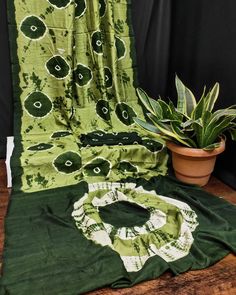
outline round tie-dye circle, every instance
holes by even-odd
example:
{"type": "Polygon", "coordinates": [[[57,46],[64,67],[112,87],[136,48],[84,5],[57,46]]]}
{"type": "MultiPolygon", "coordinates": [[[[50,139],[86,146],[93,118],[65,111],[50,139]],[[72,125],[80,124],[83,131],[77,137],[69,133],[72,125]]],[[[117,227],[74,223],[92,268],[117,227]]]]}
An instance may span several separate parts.
{"type": "Polygon", "coordinates": [[[111,163],[107,160],[101,157],[97,157],[90,162],[86,164],[83,168],[83,173],[84,175],[90,177],[88,176],[106,177],[110,173],[111,167],[111,163]]]}
{"type": "Polygon", "coordinates": [[[78,64],[74,72],[75,76],[75,81],[78,86],[82,87],[87,85],[91,82],[92,78],[92,72],[90,68],[82,64],[78,64]]]}
{"type": "Polygon", "coordinates": [[[105,100],[99,100],[96,105],[96,111],[97,115],[103,119],[103,120],[108,121],[111,119],[110,114],[110,108],[109,103],[105,100]]]}
{"type": "Polygon", "coordinates": [[[52,103],[48,96],[41,92],[37,91],[32,93],[28,96],[27,97],[24,102],[24,106],[29,115],[38,118],[42,118],[46,116],[51,112],[52,108],[52,103]]]}
{"type": "Polygon", "coordinates": [[[102,54],[103,53],[102,42],[102,35],[100,31],[97,31],[93,33],[91,37],[91,42],[94,52],[98,54],[102,54]]]}
{"type": "Polygon", "coordinates": [[[45,65],[48,72],[48,73],[57,79],[63,79],[67,77],[70,72],[70,67],[66,60],[62,57],[60,55],[56,55],[52,57],[46,62],[46,65],[45,65]]]}
{"type": "Polygon", "coordinates": [[[37,16],[31,15],[26,17],[25,17],[21,23],[20,28],[20,29],[24,36],[32,40],[38,40],[44,37],[45,34],[47,30],[46,24],[44,23],[42,19],[37,16]]]}
{"type": "Polygon", "coordinates": [[[81,167],[82,165],[81,160],[81,156],[77,153],[72,151],[68,151],[59,155],[54,161],[53,164],[56,170],[59,172],[63,173],[68,174],[78,171],[81,167]]]}
{"type": "MultiPolygon", "coordinates": [[[[74,204],[74,208],[72,215],[75,221],[76,225],[83,233],[86,238],[93,241],[97,244],[104,246],[108,246],[119,254],[127,271],[134,272],[141,270],[148,258],[158,255],[168,262],[174,261],[187,255],[189,252],[194,239],[192,233],[198,225],[196,213],[185,203],[174,199],[159,195],[154,191],[147,191],[141,186],[137,188],[135,183],[109,183],[104,182],[89,184],[88,192],[74,204]],[[100,210],[110,205],[119,202],[129,202],[130,205],[139,206],[148,211],[150,217],[141,224],[137,221],[137,225],[133,224],[116,226],[112,224],[109,220],[104,221],[101,217],[100,210]]],[[[122,221],[122,214],[120,218],[122,221]]]]}
{"type": "Polygon", "coordinates": [[[128,105],[129,104],[123,103],[117,103],[115,111],[117,116],[122,123],[126,125],[132,125],[134,122],[133,118],[137,116],[133,108],[128,105]]]}

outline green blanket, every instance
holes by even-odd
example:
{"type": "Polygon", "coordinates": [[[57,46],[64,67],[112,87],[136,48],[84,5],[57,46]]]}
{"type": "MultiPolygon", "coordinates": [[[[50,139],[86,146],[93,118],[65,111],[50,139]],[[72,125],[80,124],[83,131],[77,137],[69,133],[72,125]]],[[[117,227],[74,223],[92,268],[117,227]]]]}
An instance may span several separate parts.
{"type": "Polygon", "coordinates": [[[236,251],[236,210],[234,206],[195,187],[184,185],[166,176],[168,156],[163,141],[158,137],[153,137],[140,130],[134,123],[133,116],[145,117],[135,92],[136,83],[136,67],[134,59],[134,40],[130,22],[131,0],[44,0],[40,1],[26,0],[8,0],[9,24],[11,40],[13,83],[14,87],[15,147],[11,163],[13,178],[13,190],[5,224],[6,235],[3,261],[3,273],[0,283],[0,294],[21,295],[60,295],[79,294],[104,286],[116,288],[131,286],[141,281],[157,277],[168,269],[177,274],[190,269],[201,269],[217,261],[231,251],[236,251]]]}

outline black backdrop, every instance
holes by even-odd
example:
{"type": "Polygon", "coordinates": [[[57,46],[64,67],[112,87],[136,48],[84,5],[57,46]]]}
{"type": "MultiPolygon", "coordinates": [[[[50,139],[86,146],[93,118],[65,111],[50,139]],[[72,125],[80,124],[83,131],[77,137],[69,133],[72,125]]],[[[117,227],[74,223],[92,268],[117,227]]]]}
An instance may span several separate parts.
{"type": "MultiPolygon", "coordinates": [[[[236,5],[235,0],[158,0],[132,0],[133,23],[136,40],[138,71],[140,85],[153,97],[161,96],[175,99],[174,77],[175,73],[192,89],[196,97],[200,97],[204,85],[211,86],[217,81],[221,84],[220,98],[217,107],[225,107],[236,103],[236,21],[235,17],[236,5]]],[[[0,158],[5,156],[5,137],[12,134],[12,98],[8,40],[6,13],[6,0],[0,0],[0,119],[0,158]]],[[[236,144],[228,140],[226,152],[218,158],[216,173],[227,183],[236,188],[236,144]]]]}
{"type": "Polygon", "coordinates": [[[6,11],[6,0],[0,0],[0,158],[6,157],[5,156],[6,136],[12,135],[13,118],[12,105],[12,96],[11,79],[10,70],[11,72],[10,61],[10,56],[8,40],[7,20],[6,11]]]}
{"type": "MultiPolygon", "coordinates": [[[[221,85],[219,100],[217,107],[226,107],[236,103],[236,20],[235,16],[236,6],[235,0],[156,0],[133,0],[133,24],[136,36],[136,42],[137,58],[139,69],[139,81],[141,86],[147,91],[150,96],[156,97],[159,95],[173,99],[176,98],[174,78],[176,72],[189,88],[192,89],[198,99],[201,95],[202,90],[205,84],[211,88],[217,80],[221,85]]],[[[231,141],[228,136],[226,151],[218,157],[216,173],[223,181],[236,188],[236,143],[231,141]]]]}

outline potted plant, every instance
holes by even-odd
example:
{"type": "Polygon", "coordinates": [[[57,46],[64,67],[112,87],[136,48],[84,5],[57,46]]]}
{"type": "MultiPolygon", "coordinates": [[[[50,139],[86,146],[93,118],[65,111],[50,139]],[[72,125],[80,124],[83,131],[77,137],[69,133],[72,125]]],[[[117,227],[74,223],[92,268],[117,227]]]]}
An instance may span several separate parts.
{"type": "Polygon", "coordinates": [[[137,93],[147,112],[148,121],[146,122],[138,118],[133,119],[138,125],[146,130],[164,138],[168,147],[172,153],[172,162],[176,177],[184,182],[196,184],[202,186],[207,183],[213,170],[217,155],[224,151],[225,147],[225,132],[229,132],[233,140],[236,140],[236,106],[234,105],[224,109],[213,111],[214,106],[219,94],[219,83],[217,83],[206,93],[206,86],[198,103],[193,94],[176,75],[175,81],[177,92],[177,106],[175,107],[172,101],[166,102],[160,98],[156,100],[151,98],[140,88],[137,89],[137,93]]]}

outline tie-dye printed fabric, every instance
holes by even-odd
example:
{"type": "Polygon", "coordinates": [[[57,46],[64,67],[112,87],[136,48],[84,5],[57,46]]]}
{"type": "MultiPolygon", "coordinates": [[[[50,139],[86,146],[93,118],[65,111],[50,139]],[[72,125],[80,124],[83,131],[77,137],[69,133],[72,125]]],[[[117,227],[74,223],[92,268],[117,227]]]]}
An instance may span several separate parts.
{"type": "Polygon", "coordinates": [[[155,278],[169,268],[175,273],[206,267],[221,258],[231,250],[236,250],[235,231],[236,225],[228,213],[235,212],[235,207],[196,188],[185,186],[165,176],[167,169],[167,154],[163,142],[157,137],[151,137],[134,125],[133,116],[144,116],[135,92],[136,81],[133,54],[133,35],[129,23],[131,4],[130,0],[8,0],[15,104],[15,148],[11,162],[13,177],[13,191],[5,225],[6,233],[4,253],[3,274],[0,283],[0,295],[76,295],[104,286],[118,287],[128,287],[144,280],[155,278]],[[223,211],[225,218],[220,217],[223,211]]]}
{"type": "MultiPolygon", "coordinates": [[[[16,123],[16,152],[21,159],[12,165],[17,169],[20,163],[21,168],[15,175],[22,191],[28,192],[49,189],[70,184],[76,184],[80,178],[94,173],[87,173],[91,161],[103,167],[105,160],[109,160],[109,169],[103,172],[102,176],[110,175],[105,180],[116,181],[124,176],[124,169],[119,170],[117,163],[121,161],[127,162],[131,169],[127,169],[127,176],[140,176],[149,177],[166,173],[167,154],[163,144],[157,139],[152,139],[136,127],[133,120],[134,116],[142,117],[143,113],[135,92],[135,65],[133,61],[133,35],[129,25],[130,3],[125,0],[115,1],[96,0],[64,1],[46,0],[38,2],[29,0],[25,1],[15,1],[15,7],[10,5],[11,15],[15,10],[16,34],[16,39],[11,40],[17,45],[16,55],[13,63],[19,62],[18,75],[15,79],[15,84],[19,84],[16,100],[15,114],[17,118],[16,123]],[[100,141],[111,146],[99,149],[87,146],[83,149],[84,143],[81,139],[82,134],[94,142],[99,141],[96,135],[92,138],[94,131],[99,132],[100,141]],[[136,140],[130,141],[126,139],[133,130],[142,138],[141,143],[136,140]],[[111,145],[106,134],[114,135],[114,141],[111,145]],[[121,132],[126,132],[123,137],[117,135],[121,132]],[[118,143],[115,137],[119,138],[118,143]]],[[[10,28],[15,29],[13,22],[10,28]]]]}

